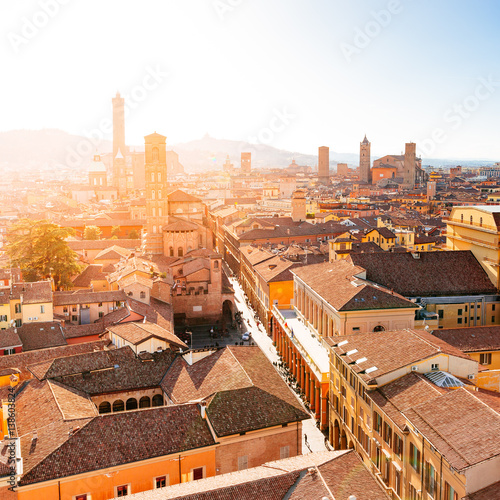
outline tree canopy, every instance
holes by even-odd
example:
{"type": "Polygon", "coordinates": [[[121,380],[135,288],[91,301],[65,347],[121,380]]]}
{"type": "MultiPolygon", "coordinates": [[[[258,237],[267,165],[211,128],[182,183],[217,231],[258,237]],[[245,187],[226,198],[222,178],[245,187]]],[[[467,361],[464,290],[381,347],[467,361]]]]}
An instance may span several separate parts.
{"type": "Polygon", "coordinates": [[[83,238],[86,240],[99,240],[101,237],[102,232],[100,228],[96,226],[86,226],[84,230],[83,238]]]}
{"type": "Polygon", "coordinates": [[[25,281],[36,281],[53,277],[56,289],[63,287],[66,288],[71,286],[71,277],[81,271],[77,254],[68,246],[66,238],[74,234],[74,230],[70,228],[63,228],[47,220],[33,220],[25,218],[10,226],[7,231],[5,252],[11,261],[12,266],[21,267],[25,281]]]}

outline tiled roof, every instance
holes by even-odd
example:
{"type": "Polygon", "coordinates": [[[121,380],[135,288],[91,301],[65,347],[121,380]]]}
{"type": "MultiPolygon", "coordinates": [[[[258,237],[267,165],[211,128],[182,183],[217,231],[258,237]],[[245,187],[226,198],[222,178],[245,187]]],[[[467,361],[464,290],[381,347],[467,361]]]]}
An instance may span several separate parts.
{"type": "Polygon", "coordinates": [[[22,295],[24,304],[31,304],[52,302],[52,287],[50,281],[40,281],[34,282],[17,283],[13,285],[13,293],[17,292],[22,295]]]}
{"type": "Polygon", "coordinates": [[[466,496],[463,500],[500,500],[500,481],[497,481],[489,486],[470,494],[466,496]]]}
{"type": "Polygon", "coordinates": [[[64,420],[72,420],[86,418],[96,416],[98,412],[95,405],[91,400],[87,394],[81,392],[58,383],[54,381],[47,381],[48,384],[54,396],[60,411],[64,420]]]}
{"type": "Polygon", "coordinates": [[[121,290],[115,291],[103,291],[97,292],[80,290],[80,291],[70,293],[66,292],[54,292],[53,301],[54,306],[85,304],[111,302],[124,302],[127,298],[126,294],[121,290]]]}
{"type": "Polygon", "coordinates": [[[105,332],[104,324],[101,322],[97,322],[84,325],[74,325],[70,323],[62,325],[62,328],[65,339],[73,338],[77,338],[89,336],[94,335],[98,335],[105,332]]]}
{"type": "Polygon", "coordinates": [[[226,436],[300,421],[308,419],[309,415],[302,410],[278,397],[254,386],[229,391],[217,392],[210,401],[207,409],[207,413],[215,433],[219,436],[226,436]]]}
{"type": "Polygon", "coordinates": [[[410,373],[385,385],[370,393],[370,397],[389,417],[402,431],[406,422],[402,413],[413,406],[426,402],[443,394],[448,391],[431,383],[426,377],[416,373],[410,373]]]}
{"type": "Polygon", "coordinates": [[[171,202],[195,202],[200,203],[201,199],[191,195],[181,190],[177,189],[173,191],[172,191],[167,194],[168,201],[171,202]]]}
{"type": "Polygon", "coordinates": [[[8,328],[10,329],[0,330],[0,349],[6,349],[11,348],[18,347],[22,346],[22,342],[15,328],[8,328]]]}
{"type": "Polygon", "coordinates": [[[435,330],[431,333],[438,338],[457,348],[464,352],[491,351],[500,350],[500,326],[491,326],[487,327],[474,327],[455,329],[445,329],[435,330]]]}
{"type": "Polygon", "coordinates": [[[277,238],[291,238],[301,236],[314,236],[327,234],[330,235],[338,235],[345,232],[346,227],[336,223],[325,222],[320,224],[313,224],[305,223],[299,226],[277,226],[273,229],[255,229],[248,231],[237,237],[241,241],[277,238]]]}
{"type": "Polygon", "coordinates": [[[414,407],[404,412],[409,421],[429,440],[432,445],[440,451],[453,468],[459,471],[471,466],[500,455],[500,414],[486,404],[484,399],[479,399],[475,394],[464,388],[460,388],[446,394],[414,407]]]}
{"type": "Polygon", "coordinates": [[[20,484],[25,485],[74,475],[173,454],[216,444],[205,419],[202,420],[197,404],[151,408],[96,416],[69,437],[56,449],[23,476],[20,484]]]}
{"type": "Polygon", "coordinates": [[[352,451],[339,451],[312,453],[266,463],[261,466],[190,482],[173,485],[165,488],[143,492],[130,496],[131,500],[173,500],[253,500],[257,499],[268,500],[318,500],[333,497],[338,500],[347,500],[350,494],[354,494],[358,500],[389,500],[389,497],[364,465],[360,458],[352,451]]]}
{"type": "Polygon", "coordinates": [[[92,395],[137,389],[154,388],[159,387],[165,373],[175,357],[175,353],[169,350],[161,352],[154,352],[152,360],[143,360],[135,356],[125,355],[118,357],[113,357],[115,363],[106,369],[73,375],[57,376],[52,377],[50,369],[46,376],[50,377],[68,386],[92,395]]]}
{"type": "Polygon", "coordinates": [[[38,349],[42,349],[66,345],[67,343],[62,331],[61,324],[57,322],[36,322],[32,323],[25,323],[20,327],[15,328],[23,344],[23,351],[30,351],[38,349]]]}
{"type": "Polygon", "coordinates": [[[346,364],[366,358],[366,360],[357,363],[352,366],[366,382],[374,380],[383,375],[444,352],[463,358],[470,359],[470,358],[451,346],[447,346],[444,342],[432,342],[432,335],[409,329],[393,331],[364,333],[344,336],[330,337],[324,340],[328,345],[332,346],[335,352],[342,356],[346,364]],[[364,374],[364,370],[374,367],[378,369],[364,374]],[[346,353],[353,350],[357,351],[348,356],[346,353]],[[348,341],[341,346],[337,345],[343,341],[348,341]]]}
{"type": "MultiPolygon", "coordinates": [[[[74,241],[72,240],[68,241],[68,245],[71,249],[76,251],[83,250],[100,250],[104,249],[109,248],[117,244],[117,240],[115,239],[110,239],[108,240],[82,240],[74,241]]],[[[118,239],[119,244],[122,248],[133,249],[139,248],[141,245],[141,239],[118,239]]]]}
{"type": "Polygon", "coordinates": [[[159,325],[147,322],[145,323],[127,322],[108,327],[108,330],[134,345],[140,344],[153,337],[164,340],[174,347],[188,348],[189,347],[175,335],[159,325]]]}
{"type": "Polygon", "coordinates": [[[246,260],[252,265],[254,265],[264,261],[273,257],[274,255],[273,253],[261,248],[257,248],[249,245],[244,247],[240,248],[240,253],[242,257],[246,260]]]}
{"type": "Polygon", "coordinates": [[[106,280],[106,275],[102,271],[102,265],[98,264],[93,264],[86,267],[73,281],[73,287],[81,287],[90,288],[92,281],[101,280],[106,280]]]}
{"type": "Polygon", "coordinates": [[[447,251],[445,252],[422,252],[417,259],[410,253],[398,253],[386,252],[378,254],[353,254],[350,258],[354,264],[366,270],[366,279],[396,291],[405,297],[446,295],[496,294],[496,289],[479,263],[470,251],[447,251]],[[466,273],[457,272],[457,269],[467,269],[466,273]]]}
{"type": "Polygon", "coordinates": [[[48,361],[60,357],[70,356],[75,354],[92,352],[95,350],[103,350],[109,342],[104,340],[99,341],[76,344],[52,348],[36,350],[7,356],[0,357],[0,370],[11,368],[18,368],[24,375],[29,374],[27,366],[48,361]]]}
{"type": "Polygon", "coordinates": [[[361,274],[362,269],[352,265],[348,260],[340,260],[330,263],[322,263],[293,269],[293,273],[310,287],[326,301],[339,311],[377,309],[408,308],[416,308],[419,307],[400,296],[370,285],[363,281],[357,279],[353,276],[361,274]]]}
{"type": "Polygon", "coordinates": [[[104,249],[95,256],[94,261],[99,260],[117,260],[128,257],[131,253],[131,250],[121,247],[118,245],[114,245],[110,247],[105,249],[104,249]]]}

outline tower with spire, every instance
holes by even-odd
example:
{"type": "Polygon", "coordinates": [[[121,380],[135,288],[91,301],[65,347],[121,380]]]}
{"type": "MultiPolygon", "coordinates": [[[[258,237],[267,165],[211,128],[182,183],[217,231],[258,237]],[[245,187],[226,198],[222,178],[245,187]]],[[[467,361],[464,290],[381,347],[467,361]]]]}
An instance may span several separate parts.
{"type": "Polygon", "coordinates": [[[371,144],[368,140],[365,133],[365,136],[363,140],[360,144],[359,176],[361,181],[367,183],[372,183],[371,166],[371,159],[370,152],[371,144]]]}

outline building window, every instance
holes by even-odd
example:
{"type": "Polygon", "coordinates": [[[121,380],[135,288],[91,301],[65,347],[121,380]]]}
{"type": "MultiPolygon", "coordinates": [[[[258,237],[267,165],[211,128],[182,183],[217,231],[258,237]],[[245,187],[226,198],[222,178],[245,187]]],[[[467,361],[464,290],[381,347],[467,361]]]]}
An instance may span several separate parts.
{"type": "Polygon", "coordinates": [[[481,353],[480,356],[480,364],[484,365],[488,365],[491,364],[492,354],[490,353],[481,353]]]}
{"type": "Polygon", "coordinates": [[[152,150],[152,160],[155,161],[159,161],[159,149],[157,147],[153,147],[152,150]]]}
{"type": "Polygon", "coordinates": [[[158,172],[157,177],[158,175],[158,182],[161,182],[161,172],[158,172]]]}
{"type": "Polygon", "coordinates": [[[431,370],[434,371],[438,371],[439,369],[439,365],[438,363],[435,363],[431,364],[431,370]]]}
{"type": "Polygon", "coordinates": [[[421,455],[420,452],[416,446],[412,443],[410,443],[410,454],[409,458],[410,460],[410,464],[416,472],[420,472],[420,459],[421,455]]]}
{"type": "Polygon", "coordinates": [[[15,354],[15,349],[13,348],[9,348],[11,349],[4,349],[3,355],[4,353],[4,355],[8,355],[15,354]]]}
{"type": "Polygon", "coordinates": [[[473,222],[473,217],[471,214],[470,219],[470,223],[472,226],[473,222]]]}
{"type": "Polygon", "coordinates": [[[40,307],[40,312],[42,315],[45,311],[45,307],[46,306],[42,305],[40,307]]]}
{"type": "MultiPolygon", "coordinates": [[[[20,303],[16,303],[15,306],[15,313],[17,314],[21,313],[21,305],[20,303]]],[[[65,308],[66,310],[67,312],[67,308],[65,308]]]]}
{"type": "Polygon", "coordinates": [[[246,455],[238,457],[238,470],[243,470],[248,468],[248,457],[249,456],[246,455]]]}
{"type": "Polygon", "coordinates": [[[464,216],[465,215],[461,214],[461,223],[465,222],[464,221],[464,216]]]}
{"type": "Polygon", "coordinates": [[[376,412],[374,412],[374,429],[380,436],[382,433],[382,417],[376,412]]]}
{"type": "Polygon", "coordinates": [[[151,175],[151,182],[154,182],[154,172],[152,172],[151,175]]]}
{"type": "Polygon", "coordinates": [[[403,447],[403,441],[401,437],[396,433],[394,433],[394,445],[393,449],[396,454],[397,455],[401,458],[402,457],[403,447]]]}
{"type": "Polygon", "coordinates": [[[395,472],[394,476],[395,484],[394,484],[396,495],[397,493],[398,497],[401,497],[401,471],[395,468],[395,472]]]}
{"type": "Polygon", "coordinates": [[[442,310],[438,310],[438,315],[440,319],[443,319],[444,315],[444,310],[440,309],[442,310]]]}
{"type": "Polygon", "coordinates": [[[143,396],[139,401],[139,408],[148,408],[151,406],[151,402],[149,397],[147,396],[143,396]]]}
{"type": "Polygon", "coordinates": [[[160,477],[156,477],[154,480],[155,489],[162,488],[166,486],[167,486],[167,476],[158,476],[160,477]]]}
{"type": "Polygon", "coordinates": [[[72,315],[72,322],[78,322],[78,316],[74,315],[72,315]]]}
{"type": "Polygon", "coordinates": [[[152,190],[151,195],[151,197],[154,201],[156,196],[155,190],[152,190]]]}
{"type": "Polygon", "coordinates": [[[411,483],[409,486],[409,500],[418,500],[418,497],[417,490],[411,483]]]}
{"type": "Polygon", "coordinates": [[[196,480],[203,479],[203,467],[199,467],[201,468],[196,468],[192,470],[193,476],[193,480],[196,480]]]}
{"type": "Polygon", "coordinates": [[[82,495],[77,495],[75,496],[75,500],[89,500],[90,496],[89,494],[80,494],[82,495]]]}
{"type": "Polygon", "coordinates": [[[290,454],[290,448],[289,446],[285,446],[280,448],[280,459],[282,459],[289,458],[290,454]]]}
{"type": "Polygon", "coordinates": [[[146,298],[146,293],[143,291],[141,291],[140,294],[140,298],[144,298],[142,299],[146,298]]]}
{"type": "Polygon", "coordinates": [[[462,324],[462,318],[458,318],[457,321],[458,324],[462,324]]]}
{"type": "Polygon", "coordinates": [[[183,255],[183,249],[182,247],[178,247],[178,257],[182,257],[183,255]]]}
{"type": "Polygon", "coordinates": [[[483,219],[484,218],[480,217],[480,222],[479,224],[482,228],[483,223],[483,219]]]}
{"type": "Polygon", "coordinates": [[[113,412],[119,412],[124,411],[124,402],[121,400],[115,400],[113,404],[113,412]]]}
{"type": "Polygon", "coordinates": [[[459,310],[458,308],[457,315],[461,316],[463,312],[464,311],[460,308],[459,310]]]}
{"type": "Polygon", "coordinates": [[[384,440],[391,448],[392,446],[392,430],[390,426],[385,421],[384,426],[384,440]]]}
{"type": "Polygon", "coordinates": [[[436,498],[438,480],[437,479],[437,474],[434,467],[431,463],[427,462],[425,470],[425,485],[428,493],[432,498],[436,498]]]}
{"type": "Polygon", "coordinates": [[[101,414],[111,413],[111,404],[108,402],[102,402],[99,406],[99,410],[98,408],[99,414],[101,414]]]}
{"type": "Polygon", "coordinates": [[[495,311],[495,306],[497,305],[493,304],[492,305],[492,311],[495,311]]]}
{"type": "Polygon", "coordinates": [[[163,396],[161,394],[157,394],[153,396],[152,401],[152,406],[154,407],[163,406],[164,402],[163,400],[163,396]]]}
{"type": "Polygon", "coordinates": [[[161,190],[158,190],[158,198],[160,201],[162,197],[162,193],[161,190]]]}
{"type": "Polygon", "coordinates": [[[116,496],[119,497],[123,497],[128,496],[129,492],[129,485],[122,485],[116,487],[116,496]]]}
{"type": "Polygon", "coordinates": [[[444,500],[458,500],[458,493],[448,484],[450,483],[445,482],[445,493],[444,500]]]}
{"type": "Polygon", "coordinates": [[[77,307],[76,306],[72,306],[72,312],[76,312],[77,311],[77,307]]]}

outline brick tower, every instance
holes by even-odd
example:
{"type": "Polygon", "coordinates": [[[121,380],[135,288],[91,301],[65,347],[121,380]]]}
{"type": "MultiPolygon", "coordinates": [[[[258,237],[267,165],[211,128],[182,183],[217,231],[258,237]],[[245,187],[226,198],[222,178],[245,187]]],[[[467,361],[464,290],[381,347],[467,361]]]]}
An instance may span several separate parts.
{"type": "Polygon", "coordinates": [[[363,141],[360,144],[360,158],[359,162],[360,172],[360,181],[372,184],[371,168],[371,164],[370,153],[371,143],[367,139],[366,134],[363,141]]]}
{"type": "Polygon", "coordinates": [[[330,180],[329,167],[329,147],[323,146],[318,148],[318,181],[322,184],[328,185],[330,180]]]}
{"type": "Polygon", "coordinates": [[[163,254],[163,239],[162,226],[168,222],[167,175],[166,152],[166,137],[156,133],[145,136],[145,169],[146,203],[147,233],[145,251],[149,254],[163,254]]]}

